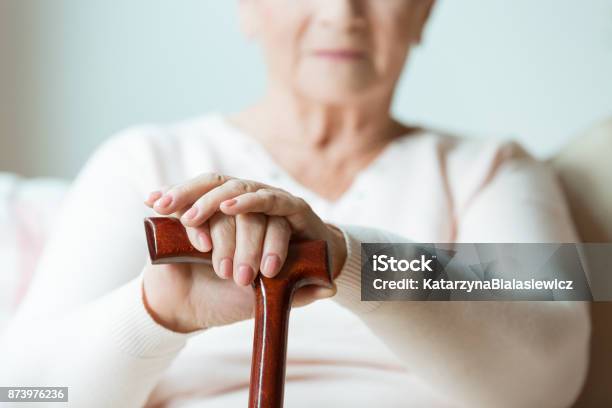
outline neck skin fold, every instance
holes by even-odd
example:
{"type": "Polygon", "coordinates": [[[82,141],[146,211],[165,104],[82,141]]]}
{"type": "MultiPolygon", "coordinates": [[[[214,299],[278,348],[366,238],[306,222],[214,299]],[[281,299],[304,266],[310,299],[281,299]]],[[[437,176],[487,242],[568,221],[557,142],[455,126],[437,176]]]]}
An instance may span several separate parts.
{"type": "Polygon", "coordinates": [[[281,143],[287,147],[323,152],[328,151],[343,151],[347,154],[365,152],[382,147],[394,138],[406,132],[407,128],[402,125],[391,117],[390,110],[393,95],[391,91],[380,95],[361,98],[350,104],[333,104],[310,100],[278,86],[272,86],[261,100],[256,104],[235,116],[235,120],[240,127],[244,128],[266,145],[281,143]]]}

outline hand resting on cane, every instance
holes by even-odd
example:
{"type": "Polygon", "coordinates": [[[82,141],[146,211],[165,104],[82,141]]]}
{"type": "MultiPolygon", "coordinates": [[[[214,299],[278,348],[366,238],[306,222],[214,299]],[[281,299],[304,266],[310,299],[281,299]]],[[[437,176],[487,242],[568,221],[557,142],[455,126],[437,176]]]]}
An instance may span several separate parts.
{"type": "MultiPolygon", "coordinates": [[[[190,241],[195,248],[203,252],[212,251],[212,266],[187,264],[149,265],[145,267],[143,280],[147,309],[159,323],[172,330],[180,332],[191,332],[204,328],[225,325],[253,317],[253,292],[249,286],[259,271],[267,277],[276,277],[285,260],[289,241],[292,235],[307,239],[321,239],[328,242],[328,250],[333,277],[337,276],[344,262],[346,247],[342,233],[334,227],[323,222],[304,200],[285,191],[259,182],[210,173],[206,173],[184,183],[152,192],[145,203],[161,215],[178,217],[185,226],[190,241]]],[[[336,291],[319,287],[304,287],[295,294],[294,306],[303,306],[317,299],[332,296],[336,291]]]]}

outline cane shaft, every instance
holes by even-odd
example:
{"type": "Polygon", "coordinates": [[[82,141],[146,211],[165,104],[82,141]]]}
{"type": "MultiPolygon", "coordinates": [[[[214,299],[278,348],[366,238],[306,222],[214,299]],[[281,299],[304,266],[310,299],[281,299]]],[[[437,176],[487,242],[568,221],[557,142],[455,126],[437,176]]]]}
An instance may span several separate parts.
{"type": "MultiPolygon", "coordinates": [[[[249,408],[279,408],[283,405],[289,317],[293,296],[296,290],[307,285],[316,285],[326,287],[332,287],[328,264],[326,242],[320,240],[312,241],[292,240],[289,244],[287,257],[279,274],[273,278],[266,278],[259,273],[253,284],[255,296],[254,312],[255,324],[249,396],[249,408]]],[[[184,226],[175,218],[154,217],[145,219],[145,228],[150,257],[153,264],[181,263],[211,263],[211,252],[203,253],[194,248],[189,241],[184,226]]]]}

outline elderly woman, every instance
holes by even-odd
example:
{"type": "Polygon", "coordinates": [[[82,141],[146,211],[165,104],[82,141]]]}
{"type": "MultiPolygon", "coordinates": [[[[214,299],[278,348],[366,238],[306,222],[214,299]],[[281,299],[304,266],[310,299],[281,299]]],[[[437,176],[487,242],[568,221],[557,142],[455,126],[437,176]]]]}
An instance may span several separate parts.
{"type": "Polygon", "coordinates": [[[360,302],[360,242],[576,242],[575,233],[554,176],[515,143],[463,138],[403,125],[389,115],[394,90],[409,52],[419,41],[434,0],[241,0],[241,22],[246,34],[261,43],[268,66],[269,82],[266,93],[256,105],[234,115],[210,114],[166,126],[138,126],[114,136],[93,155],[74,183],[26,299],[2,341],[0,385],[68,385],[72,407],[174,406],[231,407],[246,405],[250,364],[253,295],[249,285],[258,273],[274,278],[283,264],[290,235],[327,240],[335,284],[334,290],[303,288],[295,303],[310,306],[294,310],[290,333],[285,404],[290,407],[423,407],[536,407],[569,405],[578,393],[585,372],[589,326],[584,304],[559,302],[360,302]],[[202,252],[212,251],[213,266],[191,265],[152,266],[147,262],[142,217],[156,215],[180,217],[194,246],[202,252]]]}

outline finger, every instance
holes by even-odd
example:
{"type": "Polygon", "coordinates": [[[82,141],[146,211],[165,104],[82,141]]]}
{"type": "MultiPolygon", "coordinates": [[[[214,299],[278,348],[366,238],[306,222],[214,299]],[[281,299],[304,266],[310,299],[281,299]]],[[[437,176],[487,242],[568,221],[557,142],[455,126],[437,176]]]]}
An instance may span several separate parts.
{"type": "Polygon", "coordinates": [[[249,213],[260,213],[272,216],[282,216],[286,218],[295,234],[299,235],[303,234],[313,226],[322,226],[322,222],[304,199],[295,196],[283,190],[271,188],[263,188],[255,192],[249,192],[228,201],[222,203],[220,207],[221,212],[230,215],[235,215],[249,213]]]}
{"type": "Polygon", "coordinates": [[[262,188],[269,187],[261,183],[255,181],[235,178],[229,180],[221,185],[214,188],[199,197],[181,219],[182,223],[187,226],[193,226],[198,225],[206,220],[219,209],[220,204],[224,201],[249,192],[254,192],[262,188]]]}
{"type": "Polygon", "coordinates": [[[250,212],[256,212],[263,213],[267,215],[284,216],[290,216],[304,211],[309,206],[304,200],[280,189],[267,188],[263,188],[253,192],[247,192],[241,195],[220,203],[220,210],[229,215],[235,215],[250,212]]]}
{"type": "Polygon", "coordinates": [[[144,201],[145,205],[146,205],[151,208],[152,208],[154,203],[159,199],[162,197],[163,193],[160,189],[155,191],[151,192],[148,196],[144,201]]]}
{"type": "Polygon", "coordinates": [[[266,216],[262,214],[241,214],[235,217],[236,223],[236,250],[234,256],[234,281],[239,285],[245,286],[251,283],[258,272],[261,261],[262,250],[266,227],[266,216]]]}
{"type": "Polygon", "coordinates": [[[216,213],[209,221],[213,249],[212,256],[213,267],[217,275],[223,279],[228,279],[232,277],[233,273],[233,262],[236,245],[236,230],[235,217],[225,215],[221,213],[216,213]]]}
{"type": "Polygon", "coordinates": [[[291,228],[285,217],[271,216],[268,220],[264,239],[261,264],[260,269],[263,275],[271,278],[277,275],[285,261],[287,255],[288,245],[291,235],[291,228]]]}
{"type": "Polygon", "coordinates": [[[162,197],[164,193],[168,191],[171,187],[167,185],[163,185],[160,189],[150,192],[148,196],[145,200],[144,202],[148,207],[153,208],[154,203],[162,197]]]}
{"type": "Polygon", "coordinates": [[[294,296],[292,307],[299,307],[307,305],[317,300],[333,297],[336,293],[337,289],[335,285],[331,288],[327,288],[319,286],[313,285],[309,285],[304,287],[297,290],[294,296]]]}
{"type": "Polygon", "coordinates": [[[173,186],[158,199],[154,203],[153,207],[158,213],[167,215],[191,205],[201,196],[212,189],[221,185],[232,178],[231,177],[215,173],[206,173],[193,178],[185,183],[181,183],[173,186]]]}
{"type": "Polygon", "coordinates": [[[189,240],[194,248],[201,252],[208,252],[213,248],[213,243],[210,236],[209,223],[205,221],[205,223],[197,227],[187,227],[186,230],[189,240]]]}
{"type": "MultiPolygon", "coordinates": [[[[160,189],[160,190],[152,192],[150,196],[150,198],[154,198],[159,196],[161,195],[162,196],[172,188],[171,186],[165,186],[160,189]]],[[[175,211],[175,212],[168,214],[162,214],[167,216],[172,217],[179,219],[184,213],[186,209],[184,208],[180,208],[175,211]]],[[[149,207],[154,208],[154,206],[158,202],[154,201],[152,205],[149,207]]],[[[148,205],[148,201],[145,201],[145,204],[148,205]]],[[[152,200],[147,200],[150,201],[152,200]]]]}

